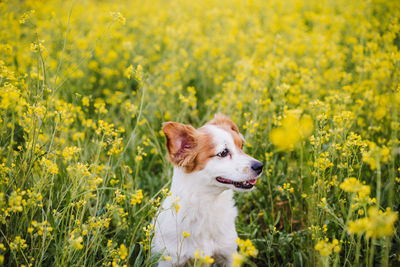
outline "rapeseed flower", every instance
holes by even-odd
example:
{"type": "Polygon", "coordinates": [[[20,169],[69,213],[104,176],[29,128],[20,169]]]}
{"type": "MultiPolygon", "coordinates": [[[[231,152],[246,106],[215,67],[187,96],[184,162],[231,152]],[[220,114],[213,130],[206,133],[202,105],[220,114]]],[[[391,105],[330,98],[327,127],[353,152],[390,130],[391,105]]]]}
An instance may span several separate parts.
{"type": "Polygon", "coordinates": [[[126,18],[119,12],[112,12],[110,13],[111,17],[113,17],[114,20],[117,21],[123,25],[126,23],[126,18]]]}
{"type": "Polygon", "coordinates": [[[201,251],[197,249],[194,254],[195,263],[196,262],[203,263],[210,264],[214,263],[214,259],[208,255],[205,255],[204,251],[201,251]]]}
{"type": "Polygon", "coordinates": [[[16,236],[13,241],[9,243],[10,249],[12,250],[16,250],[20,249],[23,250],[27,248],[28,248],[28,246],[25,239],[21,238],[21,236],[16,236]]]}
{"type": "Polygon", "coordinates": [[[338,253],[341,249],[339,245],[339,241],[337,239],[333,239],[332,242],[329,242],[329,239],[324,239],[326,240],[319,240],[315,246],[315,250],[319,251],[322,256],[327,256],[331,255],[332,252],[338,253]]]}
{"type": "Polygon", "coordinates": [[[180,198],[178,197],[174,198],[172,198],[171,208],[177,213],[178,213],[181,207],[180,203],[179,205],[180,198]]]}
{"type": "Polygon", "coordinates": [[[350,221],[348,224],[348,232],[352,234],[361,234],[365,233],[368,238],[379,238],[385,236],[392,236],[394,232],[394,225],[398,218],[398,214],[390,210],[386,210],[385,212],[379,211],[377,207],[370,207],[368,210],[368,216],[354,221],[350,221]]]}
{"type": "Polygon", "coordinates": [[[309,136],[313,129],[313,122],[310,116],[305,115],[301,118],[296,112],[291,112],[283,119],[281,127],[272,130],[270,134],[270,138],[272,142],[277,148],[279,150],[293,150],[295,145],[301,140],[309,136]]]}
{"type": "Polygon", "coordinates": [[[130,79],[133,71],[133,66],[131,65],[133,64],[129,65],[129,67],[125,69],[124,74],[124,76],[128,79],[130,79]]]}
{"type": "Polygon", "coordinates": [[[251,256],[257,256],[258,252],[258,251],[249,239],[244,240],[239,238],[238,238],[234,241],[238,244],[240,253],[241,254],[246,257],[251,256]]]}
{"type": "Polygon", "coordinates": [[[348,177],[350,178],[346,178],[340,185],[340,187],[343,191],[351,193],[357,193],[360,199],[364,199],[364,198],[369,196],[370,192],[370,186],[362,184],[359,180],[353,177],[348,177]]]}
{"type": "Polygon", "coordinates": [[[235,253],[232,254],[232,263],[233,261],[232,266],[235,267],[240,267],[245,259],[245,257],[244,256],[240,254],[235,252],[235,253]]]}
{"type": "Polygon", "coordinates": [[[82,245],[83,239],[83,237],[81,236],[79,236],[75,238],[70,238],[70,240],[69,241],[72,247],[77,250],[81,250],[83,247],[83,243],[82,245]]]}
{"type": "Polygon", "coordinates": [[[364,162],[368,163],[371,169],[374,170],[377,168],[378,161],[379,162],[385,163],[389,161],[390,157],[390,150],[388,147],[384,146],[380,147],[374,142],[368,142],[369,150],[362,153],[362,158],[364,162]]]}
{"type": "Polygon", "coordinates": [[[124,260],[127,258],[128,254],[128,250],[124,244],[121,244],[119,248],[119,249],[118,253],[121,259],[124,260]]]}
{"type": "Polygon", "coordinates": [[[141,189],[140,189],[135,192],[135,193],[132,197],[130,204],[132,205],[136,205],[141,203],[143,198],[143,193],[141,189]]]}
{"type": "Polygon", "coordinates": [[[11,194],[8,201],[8,204],[10,211],[15,212],[22,212],[23,210],[23,208],[26,204],[26,200],[22,197],[25,195],[25,191],[19,192],[21,191],[15,191],[11,193],[11,194]]]}
{"type": "Polygon", "coordinates": [[[54,162],[50,160],[43,157],[41,161],[40,162],[41,165],[46,167],[47,171],[52,174],[57,174],[59,173],[59,169],[57,164],[54,162]]]}
{"type": "MultiPolygon", "coordinates": [[[[399,170],[397,164],[400,100],[399,1],[302,1],[298,0],[244,1],[210,0],[204,5],[186,1],[122,1],[116,5],[108,1],[57,1],[4,1],[0,1],[0,186],[0,221],[11,252],[0,251],[0,260],[10,265],[41,265],[63,259],[62,264],[122,266],[129,262],[124,250],[133,247],[132,260],[141,253],[143,262],[152,262],[150,248],[154,227],[148,224],[162,202],[160,197],[147,194],[159,191],[166,181],[164,175],[170,171],[165,156],[164,135],[160,129],[162,122],[172,120],[199,126],[211,113],[222,112],[235,120],[246,140],[243,150],[266,163],[264,174],[268,179],[259,179],[259,185],[263,190],[237,196],[246,216],[238,216],[238,232],[247,221],[258,239],[290,249],[285,251],[275,249],[276,257],[268,257],[264,249],[251,259],[251,249],[232,255],[234,264],[287,265],[294,260],[283,255],[294,255],[302,249],[304,265],[317,265],[312,249],[317,241],[333,232],[344,236],[343,246],[333,247],[335,242],[322,239],[321,252],[332,256],[339,247],[345,252],[336,254],[335,265],[344,265],[343,254],[350,265],[368,265],[367,259],[393,265],[394,258],[389,256],[386,242],[399,243],[396,233],[397,215],[394,211],[380,211],[377,204],[388,203],[395,208],[399,201],[399,170]],[[367,243],[346,235],[346,231],[379,240],[367,243]],[[276,226],[270,225],[269,214],[280,214],[276,226]],[[293,233],[299,224],[309,230],[301,234],[293,233]],[[374,257],[357,257],[357,247],[362,255],[370,255],[375,250],[374,257]],[[348,216],[350,220],[344,228],[341,221],[348,216]],[[121,239],[134,230],[134,238],[121,239]],[[291,151],[283,157],[279,151],[291,151]],[[142,246],[134,246],[139,239],[142,246]]],[[[180,212],[181,204],[167,190],[162,193],[172,212],[180,212]]],[[[329,256],[322,256],[324,263],[331,263],[329,256]]]]}
{"type": "Polygon", "coordinates": [[[74,156],[76,154],[80,152],[81,150],[82,149],[75,146],[71,146],[73,147],[68,147],[64,148],[64,149],[62,153],[63,158],[66,162],[67,161],[71,160],[74,156]]]}
{"type": "Polygon", "coordinates": [[[28,11],[24,13],[23,14],[20,18],[19,21],[20,25],[21,24],[27,23],[25,22],[30,19],[35,12],[35,10],[31,10],[29,11],[28,11]]]}

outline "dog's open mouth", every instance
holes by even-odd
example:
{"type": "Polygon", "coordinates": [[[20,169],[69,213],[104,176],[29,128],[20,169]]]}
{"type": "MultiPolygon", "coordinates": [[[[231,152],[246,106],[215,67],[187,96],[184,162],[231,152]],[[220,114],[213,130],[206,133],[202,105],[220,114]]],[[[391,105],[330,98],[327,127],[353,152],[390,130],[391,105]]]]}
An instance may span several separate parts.
{"type": "Polygon", "coordinates": [[[221,183],[226,184],[231,184],[235,186],[236,188],[247,189],[251,189],[256,183],[256,179],[246,180],[248,181],[239,182],[227,179],[221,177],[217,177],[216,180],[221,183]]]}

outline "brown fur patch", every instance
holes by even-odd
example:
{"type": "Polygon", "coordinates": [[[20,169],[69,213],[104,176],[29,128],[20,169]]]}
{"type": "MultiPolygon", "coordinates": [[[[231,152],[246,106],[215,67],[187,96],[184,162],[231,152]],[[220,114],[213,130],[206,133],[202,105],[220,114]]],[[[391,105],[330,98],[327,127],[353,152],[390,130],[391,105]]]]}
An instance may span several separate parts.
{"type": "Polygon", "coordinates": [[[215,156],[215,144],[213,143],[212,136],[205,130],[201,128],[197,130],[199,131],[198,139],[198,144],[195,152],[196,154],[191,171],[197,171],[203,169],[209,160],[214,156],[215,156]]]}
{"type": "Polygon", "coordinates": [[[214,154],[214,144],[212,143],[212,139],[208,132],[202,129],[195,130],[192,126],[174,122],[168,122],[163,124],[163,130],[166,136],[167,140],[166,144],[170,161],[177,166],[183,167],[187,173],[203,169],[207,162],[214,154]]]}
{"type": "Polygon", "coordinates": [[[238,128],[234,122],[224,115],[220,113],[219,113],[215,115],[214,119],[209,122],[208,124],[214,125],[223,129],[231,134],[235,144],[239,149],[240,152],[242,150],[243,142],[243,138],[241,134],[240,133],[238,128]]]}

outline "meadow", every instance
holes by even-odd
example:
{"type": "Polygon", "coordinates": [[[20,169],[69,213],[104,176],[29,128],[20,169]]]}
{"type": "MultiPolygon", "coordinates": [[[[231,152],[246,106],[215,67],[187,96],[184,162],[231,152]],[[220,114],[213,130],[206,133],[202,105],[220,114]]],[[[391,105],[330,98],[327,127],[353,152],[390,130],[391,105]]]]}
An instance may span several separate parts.
{"type": "MultiPolygon", "coordinates": [[[[400,207],[400,2],[384,0],[361,1],[297,0],[233,0],[75,1],[21,1],[7,0],[0,4],[0,266],[153,266],[160,258],[149,251],[154,227],[151,221],[163,199],[167,194],[173,169],[166,156],[165,139],[161,130],[162,121],[177,121],[199,127],[219,112],[226,114],[238,125],[246,140],[245,151],[265,163],[264,173],[253,192],[235,195],[239,215],[236,222],[240,249],[233,257],[236,266],[400,266],[400,236],[398,214],[400,207]]],[[[200,252],[195,255],[197,265],[213,261],[200,252]]]]}

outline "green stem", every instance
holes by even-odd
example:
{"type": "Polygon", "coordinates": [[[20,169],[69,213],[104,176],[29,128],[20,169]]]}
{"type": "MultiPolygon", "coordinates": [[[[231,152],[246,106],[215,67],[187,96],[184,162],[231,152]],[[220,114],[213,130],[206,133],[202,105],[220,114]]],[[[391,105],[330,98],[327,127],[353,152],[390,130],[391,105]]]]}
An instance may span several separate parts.
{"type": "MultiPolygon", "coordinates": [[[[353,213],[353,205],[355,194],[354,192],[351,196],[350,207],[349,206],[349,211],[347,215],[346,220],[344,223],[342,234],[341,234],[339,242],[343,240],[345,236],[346,230],[346,225],[348,224],[353,213]]],[[[337,253],[335,257],[334,266],[338,266],[339,262],[339,259],[340,253],[337,253]]]]}
{"type": "Polygon", "coordinates": [[[378,209],[380,208],[381,192],[381,169],[380,162],[378,158],[376,158],[377,170],[377,181],[376,198],[376,205],[378,209]]]}
{"type": "Polygon", "coordinates": [[[375,244],[375,238],[372,238],[371,241],[370,253],[369,258],[369,262],[368,266],[369,266],[373,267],[374,265],[374,257],[375,247],[374,242],[375,244]]]}
{"type": "Polygon", "coordinates": [[[355,263],[356,266],[359,266],[359,261],[360,251],[361,243],[360,245],[361,241],[361,235],[358,235],[356,247],[355,263]]]}

